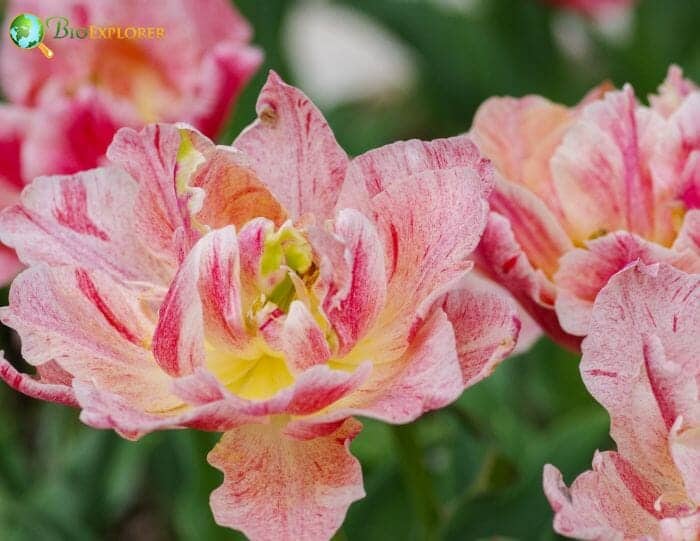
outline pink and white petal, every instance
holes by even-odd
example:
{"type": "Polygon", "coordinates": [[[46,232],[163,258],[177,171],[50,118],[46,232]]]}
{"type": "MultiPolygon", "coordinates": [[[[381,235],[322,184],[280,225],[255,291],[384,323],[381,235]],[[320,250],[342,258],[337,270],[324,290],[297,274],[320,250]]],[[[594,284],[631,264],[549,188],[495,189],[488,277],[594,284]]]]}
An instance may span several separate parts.
{"type": "Polygon", "coordinates": [[[625,230],[650,238],[654,233],[655,189],[650,167],[653,151],[664,126],[664,121],[658,114],[637,104],[632,88],[628,85],[621,91],[607,93],[603,99],[589,104],[568,131],[551,160],[551,168],[555,189],[560,202],[568,230],[574,242],[581,243],[603,233],[619,230],[625,230]]]}
{"type": "Polygon", "coordinates": [[[683,225],[673,246],[674,250],[679,251],[690,250],[700,258],[700,209],[693,209],[686,213],[683,225]]]}
{"type": "Polygon", "coordinates": [[[574,247],[571,241],[550,209],[539,199],[528,190],[513,183],[505,181],[497,177],[495,188],[489,199],[491,210],[498,213],[508,219],[515,238],[533,267],[542,270],[549,278],[555,273],[559,265],[559,258],[574,247]]]}
{"type": "Polygon", "coordinates": [[[367,152],[353,159],[350,163],[338,203],[338,209],[347,208],[356,208],[368,216],[372,216],[370,200],[396,181],[428,171],[433,171],[458,167],[472,168],[484,182],[486,189],[490,189],[492,178],[492,168],[467,135],[460,135],[454,137],[429,141],[413,140],[396,142],[367,152]]]}
{"type": "Polygon", "coordinates": [[[697,330],[700,326],[700,275],[690,275],[665,264],[646,266],[640,263],[616,274],[600,292],[594,305],[589,333],[583,344],[583,356],[580,367],[584,382],[590,392],[609,412],[612,422],[611,433],[620,452],[653,484],[668,493],[683,493],[683,484],[669,454],[668,435],[672,424],[677,416],[685,413],[689,399],[681,396],[691,391],[679,386],[678,394],[669,392],[669,388],[677,384],[680,377],[696,385],[698,351],[697,330]]]}
{"type": "Polygon", "coordinates": [[[43,382],[41,378],[35,378],[19,372],[2,356],[2,352],[0,352],[0,378],[8,384],[11,388],[32,398],[61,404],[71,406],[77,406],[78,403],[73,390],[69,385],[43,382]]]}
{"type": "Polygon", "coordinates": [[[374,352],[374,368],[371,376],[362,387],[344,399],[333,405],[330,415],[320,418],[318,422],[327,422],[351,415],[360,415],[378,419],[394,424],[401,424],[413,421],[425,412],[441,408],[456,400],[464,389],[463,377],[453,327],[447,315],[441,308],[437,308],[414,331],[412,342],[399,358],[393,358],[395,351],[382,352],[382,346],[369,342],[359,345],[353,356],[362,355],[363,351],[374,352]]]}
{"type": "MultiPolygon", "coordinates": [[[[700,498],[700,426],[695,418],[693,424],[686,423],[684,417],[679,417],[673,425],[669,438],[670,451],[676,466],[682,476],[687,494],[691,500],[697,502],[700,498]]],[[[697,386],[695,409],[697,410],[697,386]]]]}
{"type": "Polygon", "coordinates": [[[249,338],[245,327],[240,296],[240,265],[236,232],[232,225],[209,233],[197,242],[181,266],[160,309],[158,324],[154,333],[153,352],[161,368],[173,376],[187,375],[205,362],[205,341],[209,341],[214,347],[235,350],[245,349],[249,344],[249,338]]]}
{"type": "Polygon", "coordinates": [[[554,311],[556,292],[554,286],[542,272],[534,269],[515,238],[510,224],[506,218],[495,212],[491,212],[488,218],[488,223],[481,242],[475,255],[479,268],[486,272],[487,276],[508,289],[515,299],[532,317],[545,333],[558,343],[575,351],[579,351],[580,339],[563,331],[554,311]]]}
{"type": "Polygon", "coordinates": [[[339,212],[334,223],[334,234],[344,245],[345,267],[348,271],[341,284],[333,284],[323,303],[324,311],[340,341],[339,356],[348,353],[359,339],[373,326],[383,309],[387,295],[387,287],[384,250],[376,228],[365,216],[353,209],[344,209],[339,212]]]}
{"type": "Polygon", "coordinates": [[[197,236],[192,230],[190,211],[188,203],[192,193],[184,186],[177,187],[176,176],[178,169],[178,154],[184,137],[195,131],[182,126],[163,124],[151,124],[138,131],[128,128],[123,128],[118,131],[106,153],[110,161],[120,166],[129,173],[139,186],[138,202],[134,211],[136,220],[154,246],[174,258],[178,257],[181,248],[174,239],[177,232],[184,237],[181,242],[193,242],[197,236]]]}
{"type": "Polygon", "coordinates": [[[249,425],[227,432],[208,456],[209,463],[224,473],[224,483],[211,495],[211,506],[216,522],[221,525],[242,530],[252,541],[293,541],[299,539],[318,541],[329,539],[340,526],[351,503],[364,496],[361,468],[358,462],[349,452],[349,444],[362,427],[356,420],[349,419],[331,435],[303,441],[284,436],[276,425],[249,425]]]}
{"type": "Polygon", "coordinates": [[[676,517],[666,518],[660,521],[660,530],[659,541],[676,541],[680,540],[687,541],[697,539],[700,535],[700,511],[691,515],[680,517],[676,517]]]}
{"type": "Polygon", "coordinates": [[[694,83],[683,77],[683,73],[681,68],[674,64],[669,67],[666,78],[660,86],[656,95],[653,94],[649,96],[649,101],[653,109],[664,117],[669,117],[681,104],[687,95],[699,89],[694,83]]]}
{"type": "Polygon", "coordinates": [[[0,239],[6,244],[16,249],[19,257],[26,264],[73,265],[106,272],[119,279],[165,284],[174,272],[174,261],[153,250],[149,242],[150,238],[142,236],[133,223],[133,212],[137,196],[137,188],[132,179],[117,167],[107,167],[79,173],[71,176],[40,177],[24,190],[20,204],[4,211],[0,216],[0,239]]]}
{"type": "Polygon", "coordinates": [[[463,379],[463,388],[468,388],[490,375],[503,360],[511,354],[518,339],[520,327],[515,304],[509,295],[500,293],[482,280],[473,277],[471,272],[458,286],[439,298],[434,304],[445,312],[454,329],[463,379]]]}
{"type": "Polygon", "coordinates": [[[188,105],[193,102],[194,106],[190,122],[208,136],[215,137],[220,131],[223,126],[223,121],[228,118],[232,107],[240,93],[261,64],[264,55],[259,49],[235,42],[230,41],[219,43],[206,53],[199,68],[200,75],[193,91],[192,102],[188,101],[188,105]]]}
{"type": "Polygon", "coordinates": [[[197,220],[214,229],[232,225],[241,228],[248,222],[258,217],[265,217],[280,227],[286,219],[286,213],[279,203],[245,163],[245,157],[230,147],[218,146],[206,150],[203,157],[206,161],[197,168],[190,179],[191,186],[202,189],[205,193],[201,210],[196,214],[197,220]]]}
{"type": "Polygon", "coordinates": [[[267,418],[245,413],[240,402],[230,397],[216,399],[205,403],[193,405],[173,400],[171,409],[160,411],[149,411],[141,408],[117,394],[99,388],[88,382],[76,380],[72,383],[81,410],[80,420],[89,426],[100,429],[113,429],[127,439],[135,440],[153,431],[177,428],[190,428],[198,430],[222,432],[250,423],[267,422],[267,418]]]}
{"type": "Polygon", "coordinates": [[[648,483],[634,471],[633,467],[618,454],[609,452],[601,453],[596,452],[593,461],[593,470],[580,474],[569,489],[564,483],[561,474],[553,465],[545,465],[543,479],[544,491],[555,514],[554,528],[557,533],[571,538],[597,540],[605,540],[655,538],[658,532],[658,519],[661,518],[654,509],[654,502],[658,495],[648,483]]]}
{"type": "Polygon", "coordinates": [[[555,308],[563,329],[567,332],[579,336],[585,336],[588,331],[593,303],[597,295],[613,275],[636,261],[649,265],[658,262],[664,262],[687,272],[700,272],[700,256],[688,251],[671,250],[627,232],[615,232],[587,242],[586,247],[573,250],[562,257],[559,269],[553,278],[558,290],[555,308]]]}
{"type": "Polygon", "coordinates": [[[418,305],[427,297],[471,268],[469,257],[479,242],[486,223],[488,208],[486,198],[488,194],[488,182],[473,169],[454,168],[443,170],[429,170],[419,174],[394,181],[372,199],[372,208],[377,218],[377,226],[384,246],[386,273],[388,285],[386,305],[381,315],[379,325],[392,327],[410,324],[418,305]],[[443,211],[449,207],[449,214],[443,211]]]}
{"type": "Polygon", "coordinates": [[[278,339],[280,348],[284,353],[287,364],[294,373],[300,373],[309,368],[316,365],[325,364],[332,356],[325,335],[305,304],[300,301],[296,300],[291,303],[288,313],[281,326],[278,339]]]}
{"type": "Polygon", "coordinates": [[[334,135],[320,112],[301,91],[284,83],[276,73],[271,72],[262,90],[256,108],[259,119],[251,125],[234,141],[233,146],[241,150],[249,157],[252,168],[287,210],[293,220],[307,213],[311,213],[321,220],[331,218],[347,168],[348,158],[336,141],[334,135]]]}
{"type": "Polygon", "coordinates": [[[63,174],[70,174],[103,165],[105,153],[119,127],[127,125],[133,125],[138,122],[123,105],[96,90],[84,89],[72,98],[57,98],[35,110],[35,117],[27,131],[26,139],[22,147],[22,174],[25,179],[30,180],[42,175],[63,174]]]}
{"type": "Polygon", "coordinates": [[[95,386],[116,393],[133,406],[146,411],[165,411],[182,402],[169,391],[170,380],[158,367],[148,349],[153,323],[141,309],[141,292],[135,289],[129,289],[103,273],[68,267],[49,268],[41,264],[25,271],[14,280],[10,293],[10,305],[2,309],[2,321],[17,331],[22,339],[22,354],[29,363],[37,365],[53,362],[75,379],[92,382],[95,386]]]}
{"type": "Polygon", "coordinates": [[[19,272],[22,268],[22,264],[18,259],[14,250],[0,244],[0,288],[11,281],[19,272]]]}

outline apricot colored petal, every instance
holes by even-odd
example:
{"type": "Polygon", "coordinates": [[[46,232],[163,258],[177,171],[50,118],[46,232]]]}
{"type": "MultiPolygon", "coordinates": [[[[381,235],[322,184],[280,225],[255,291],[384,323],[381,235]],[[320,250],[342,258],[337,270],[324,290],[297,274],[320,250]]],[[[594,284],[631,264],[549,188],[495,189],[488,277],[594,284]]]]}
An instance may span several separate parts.
{"type": "Polygon", "coordinates": [[[359,422],[349,419],[331,435],[303,441],[293,439],[283,435],[276,426],[250,425],[227,432],[208,456],[209,463],[224,473],[224,483],[211,495],[211,505],[217,524],[242,530],[253,541],[289,541],[301,539],[312,541],[329,539],[340,526],[351,503],[364,496],[361,468],[357,460],[349,453],[349,444],[362,427],[359,422]]]}
{"type": "Polygon", "coordinates": [[[132,180],[122,171],[112,166],[79,173],[73,176],[40,177],[24,190],[20,204],[7,210],[0,215],[0,237],[4,243],[16,249],[20,259],[26,264],[77,265],[93,270],[99,270],[121,279],[140,281],[162,284],[174,273],[174,262],[150,248],[147,237],[140,236],[134,225],[132,216],[137,190],[132,180]]]}
{"type": "Polygon", "coordinates": [[[295,220],[307,213],[313,213],[320,219],[330,218],[346,171],[348,160],[344,151],[339,147],[331,130],[320,112],[301,91],[284,83],[276,73],[271,72],[258,98],[257,107],[258,120],[246,129],[233,143],[234,147],[241,150],[249,157],[252,168],[295,220]]]}
{"type": "Polygon", "coordinates": [[[603,99],[587,105],[569,130],[551,160],[552,177],[570,235],[578,243],[607,232],[624,229],[648,238],[654,234],[654,216],[655,192],[649,163],[659,135],[663,130],[663,119],[656,113],[637,104],[632,88],[626,85],[625,90],[607,93],[603,99]]]}
{"type": "Polygon", "coordinates": [[[612,276],[632,263],[639,261],[646,264],[661,262],[667,263],[687,272],[700,272],[700,254],[671,250],[626,232],[616,232],[588,242],[585,248],[576,249],[569,252],[561,259],[561,266],[554,279],[559,290],[555,306],[560,323],[565,331],[574,335],[583,336],[587,334],[594,300],[599,292],[608,282],[612,276]]]}
{"type": "Polygon", "coordinates": [[[205,150],[203,157],[205,161],[196,169],[190,180],[191,187],[202,188],[204,195],[201,210],[196,214],[197,220],[214,229],[232,225],[241,228],[249,221],[259,217],[267,218],[279,227],[286,220],[286,213],[280,204],[246,164],[243,156],[230,147],[218,146],[205,150]]]}
{"type": "Polygon", "coordinates": [[[544,469],[543,481],[545,494],[555,514],[554,528],[557,533],[571,538],[597,540],[632,539],[640,539],[647,535],[655,536],[658,531],[658,516],[653,507],[657,495],[648,483],[635,472],[633,467],[618,453],[605,452],[596,454],[593,460],[593,470],[585,472],[578,477],[568,489],[564,483],[561,474],[554,466],[547,464],[544,469]]]}
{"type": "Polygon", "coordinates": [[[566,107],[552,102],[539,96],[527,96],[522,98],[502,97],[491,98],[481,105],[475,115],[470,134],[482,153],[493,162],[496,168],[505,179],[531,191],[556,209],[556,201],[553,195],[549,162],[574,116],[573,112],[566,107]]]}

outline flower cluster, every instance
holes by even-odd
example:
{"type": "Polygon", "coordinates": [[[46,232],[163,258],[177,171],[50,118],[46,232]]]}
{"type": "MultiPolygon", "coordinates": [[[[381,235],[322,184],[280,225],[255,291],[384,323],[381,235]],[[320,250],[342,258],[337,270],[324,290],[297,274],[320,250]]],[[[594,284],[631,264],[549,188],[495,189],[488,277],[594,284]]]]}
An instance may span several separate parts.
{"type": "MultiPolygon", "coordinates": [[[[39,54],[19,49],[9,40],[3,40],[0,49],[0,85],[10,104],[0,105],[0,209],[16,202],[23,186],[39,175],[72,173],[100,165],[117,129],[123,126],[139,127],[154,121],[186,121],[211,137],[218,132],[226,118],[233,101],[260,64],[263,54],[250,46],[251,28],[226,0],[178,0],[166,2],[79,0],[11,0],[7,6],[7,14],[27,12],[46,18],[60,19],[76,28],[108,23],[119,26],[168,27],[167,39],[135,40],[116,39],[100,40],[54,36],[57,31],[55,24],[46,28],[47,41],[56,54],[50,62],[39,54]]],[[[0,245],[0,284],[6,283],[20,268],[14,253],[0,245]]]]}
{"type": "Polygon", "coordinates": [[[285,84],[273,72],[259,97],[258,119],[229,147],[217,146],[190,126],[159,124],[119,131],[107,152],[110,165],[69,176],[40,177],[24,190],[20,203],[0,215],[0,236],[29,267],[14,282],[1,319],[20,333],[25,359],[37,367],[38,379],[17,372],[3,361],[0,374],[10,385],[30,396],[80,406],[82,421],[96,428],[113,428],[129,439],[162,428],[185,427],[225,432],[208,460],[225,474],[224,484],[212,495],[212,507],[218,523],[240,529],[254,539],[326,539],[339,527],[349,504],[363,495],[361,469],[347,447],[361,427],[354,414],[402,424],[456,399],[464,389],[487,376],[515,345],[520,324],[509,298],[470,278],[471,256],[486,225],[493,170],[466,136],[429,142],[411,141],[393,144],[349,160],[319,112],[300,91],[285,84]]]}
{"type": "Polygon", "coordinates": [[[498,178],[490,201],[491,215],[480,249],[480,260],[489,273],[506,287],[554,339],[575,349],[588,330],[592,305],[599,291],[614,274],[638,259],[646,263],[665,262],[687,272],[700,272],[700,94],[693,83],[683,79],[679,69],[673,66],[658,94],[651,97],[651,107],[639,104],[630,85],[614,91],[604,85],[591,91],[577,107],[567,108],[535,95],[522,98],[491,98],[477,112],[471,131],[473,139],[498,170],[498,178]]]}

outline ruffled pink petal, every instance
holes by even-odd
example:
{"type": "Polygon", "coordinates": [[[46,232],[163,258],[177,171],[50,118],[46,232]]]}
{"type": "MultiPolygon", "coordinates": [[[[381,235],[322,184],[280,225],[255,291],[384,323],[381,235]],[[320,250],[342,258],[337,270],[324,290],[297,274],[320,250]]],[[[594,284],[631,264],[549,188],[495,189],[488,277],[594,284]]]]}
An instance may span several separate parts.
{"type": "Polygon", "coordinates": [[[372,209],[377,217],[377,224],[384,247],[386,272],[388,284],[386,306],[382,312],[380,326],[400,327],[410,323],[419,304],[432,293],[470,269],[472,264],[468,259],[478,243],[486,224],[488,192],[490,188],[490,177],[486,178],[473,169],[453,168],[442,170],[430,170],[394,181],[372,199],[372,209]],[[451,211],[444,213],[446,207],[451,211]]]}
{"type": "Polygon", "coordinates": [[[520,186],[499,179],[489,200],[491,210],[498,213],[508,219],[515,238],[533,267],[542,270],[549,278],[555,273],[559,265],[559,260],[562,255],[573,248],[571,241],[558,222],[555,215],[547,208],[544,203],[530,192],[520,186]]]}
{"type": "Polygon", "coordinates": [[[339,212],[334,223],[334,234],[344,245],[344,267],[347,271],[342,279],[347,282],[339,286],[333,283],[323,302],[324,310],[340,341],[339,356],[348,353],[358,340],[373,326],[384,307],[387,291],[384,250],[374,225],[360,213],[353,209],[344,209],[339,212]]]}
{"type": "Polygon", "coordinates": [[[515,238],[508,220],[496,212],[490,212],[488,223],[476,255],[479,266],[487,272],[488,276],[508,289],[516,300],[553,340],[573,350],[579,350],[580,339],[563,331],[553,309],[556,296],[555,287],[542,272],[534,269],[515,238]]]}
{"type": "Polygon", "coordinates": [[[23,191],[20,205],[10,208],[0,215],[0,239],[6,244],[16,249],[21,260],[26,264],[77,265],[93,270],[99,270],[121,279],[150,282],[158,284],[166,283],[174,272],[174,261],[153,250],[149,238],[136,229],[132,215],[137,196],[137,187],[129,176],[117,168],[109,167],[79,173],[73,176],[44,177],[37,179],[23,191]]]}
{"type": "Polygon", "coordinates": [[[444,407],[458,398],[464,388],[462,371],[452,324],[442,308],[436,308],[429,317],[416,328],[410,345],[398,359],[388,362],[382,356],[393,352],[384,352],[381,344],[377,344],[367,353],[377,355],[371,376],[363,386],[353,394],[333,405],[331,414],[317,422],[325,422],[350,415],[361,415],[399,424],[413,421],[425,412],[444,407]]]}
{"type": "Polygon", "coordinates": [[[346,154],[338,145],[327,123],[320,112],[301,91],[284,83],[275,72],[271,72],[258,100],[257,106],[258,120],[246,129],[234,142],[234,147],[240,149],[249,157],[252,168],[287,210],[292,218],[297,218],[307,213],[313,213],[320,219],[330,218],[344,178],[348,161],[346,154]]]}
{"type": "Polygon", "coordinates": [[[208,457],[209,462],[224,473],[224,483],[211,495],[211,505],[217,524],[242,530],[252,541],[292,541],[300,539],[311,541],[329,539],[342,523],[349,504],[364,496],[360,464],[349,452],[349,443],[362,427],[356,420],[348,419],[337,431],[330,435],[305,441],[296,440],[282,435],[276,426],[250,425],[227,432],[208,457]]]}
{"type": "Polygon", "coordinates": [[[647,480],[667,493],[684,494],[683,483],[669,454],[668,434],[677,416],[686,414],[697,399],[698,348],[697,331],[700,326],[700,275],[689,275],[664,264],[648,265],[638,264],[615,275],[599,294],[594,306],[589,333],[583,344],[583,356],[580,367],[584,382],[591,393],[610,413],[612,424],[611,433],[617,444],[618,450],[647,480]]]}
{"type": "Polygon", "coordinates": [[[52,383],[47,383],[41,378],[34,378],[28,375],[19,372],[4,358],[0,351],[0,378],[8,384],[13,389],[33,398],[70,406],[77,406],[78,404],[73,390],[69,385],[52,383]]]}
{"type": "Polygon", "coordinates": [[[552,185],[549,161],[574,118],[574,111],[562,105],[557,104],[538,96],[527,96],[522,98],[500,97],[492,98],[483,103],[475,115],[470,134],[482,153],[491,160],[504,179],[530,190],[555,210],[558,206],[552,185]]]}
{"type": "MultiPolygon", "coordinates": [[[[22,352],[25,359],[33,365],[51,364],[55,374],[57,366],[76,380],[88,381],[100,388],[117,394],[134,407],[151,412],[166,411],[182,403],[169,390],[170,380],[157,366],[148,348],[154,324],[143,310],[141,292],[136,289],[128,289],[105,274],[67,266],[52,268],[40,265],[25,271],[14,280],[10,293],[10,305],[2,310],[2,321],[17,330],[22,340],[22,352]]],[[[56,378],[45,374],[51,381],[56,378]]]]}
{"type": "Polygon", "coordinates": [[[593,303],[597,295],[613,275],[635,261],[640,261],[646,264],[661,262],[667,263],[687,272],[700,272],[700,254],[671,250],[626,232],[617,232],[588,242],[586,247],[570,251],[561,260],[561,266],[555,277],[555,282],[559,289],[555,307],[562,327],[566,332],[579,336],[585,336],[588,331],[593,303]]]}
{"type": "Polygon", "coordinates": [[[642,539],[646,536],[657,537],[659,514],[654,509],[654,501],[658,495],[648,483],[635,472],[633,466],[617,453],[596,453],[593,462],[593,470],[581,474],[568,489],[564,483],[561,474],[554,466],[545,465],[543,480],[545,494],[555,513],[554,528],[557,533],[571,538],[596,540],[611,539],[642,539]]]}
{"type": "Polygon", "coordinates": [[[371,199],[394,183],[411,176],[425,172],[462,167],[473,169],[484,183],[486,189],[490,189],[492,181],[492,168],[489,163],[481,154],[468,136],[462,135],[454,137],[429,141],[412,140],[393,143],[367,152],[353,159],[350,163],[338,203],[338,208],[355,208],[372,217],[371,199]]]}
{"type": "Polygon", "coordinates": [[[232,106],[240,93],[261,64],[264,55],[259,49],[233,42],[227,42],[216,45],[203,59],[200,68],[199,83],[193,91],[193,99],[195,107],[191,114],[190,122],[208,136],[215,137],[223,126],[223,122],[229,117],[232,106]]]}
{"type": "Polygon", "coordinates": [[[586,105],[577,121],[569,130],[551,160],[551,169],[555,187],[570,234],[575,242],[583,242],[607,232],[626,230],[651,239],[655,233],[654,224],[655,192],[649,164],[655,145],[663,128],[663,120],[658,114],[637,104],[632,88],[627,85],[623,91],[608,92],[603,99],[586,105]]]}
{"type": "Polygon", "coordinates": [[[665,117],[669,117],[680,105],[687,96],[692,92],[698,90],[698,87],[691,81],[683,77],[682,69],[676,65],[671,65],[668,70],[666,78],[660,86],[656,95],[653,94],[649,96],[649,102],[654,110],[665,117]]]}
{"type": "Polygon", "coordinates": [[[175,125],[151,124],[138,132],[129,128],[124,128],[118,131],[106,152],[109,160],[125,169],[138,184],[140,189],[134,217],[156,248],[176,258],[180,255],[180,250],[188,248],[187,243],[194,243],[198,235],[193,229],[190,210],[188,203],[193,194],[186,186],[176,187],[176,176],[178,165],[178,153],[182,140],[181,129],[191,133],[193,131],[175,125]]]}
{"type": "Polygon", "coordinates": [[[459,285],[435,301],[434,307],[442,307],[453,326],[457,344],[457,350],[462,371],[464,389],[491,375],[496,368],[513,350],[517,341],[520,327],[514,302],[508,295],[502,294],[485,283],[473,277],[470,273],[459,285]]]}
{"type": "Polygon", "coordinates": [[[303,302],[296,300],[291,303],[288,313],[283,322],[279,324],[278,336],[274,337],[276,344],[284,353],[286,363],[294,373],[300,373],[309,368],[316,365],[324,364],[330,359],[332,354],[327,342],[326,337],[307,307],[303,302]]]}
{"type": "Polygon", "coordinates": [[[243,349],[248,345],[249,339],[243,318],[240,294],[240,266],[238,246],[235,227],[229,226],[223,229],[212,231],[201,239],[190,252],[180,268],[160,309],[158,324],[154,333],[153,352],[161,368],[173,376],[186,375],[205,363],[205,336],[214,347],[227,348],[232,350],[243,349]]]}
{"type": "Polygon", "coordinates": [[[97,90],[84,89],[72,98],[58,98],[34,110],[35,117],[27,131],[27,136],[22,148],[22,169],[24,178],[30,180],[40,175],[61,174],[70,174],[102,165],[104,161],[104,155],[118,128],[127,125],[134,125],[137,120],[110,98],[97,90]]]}

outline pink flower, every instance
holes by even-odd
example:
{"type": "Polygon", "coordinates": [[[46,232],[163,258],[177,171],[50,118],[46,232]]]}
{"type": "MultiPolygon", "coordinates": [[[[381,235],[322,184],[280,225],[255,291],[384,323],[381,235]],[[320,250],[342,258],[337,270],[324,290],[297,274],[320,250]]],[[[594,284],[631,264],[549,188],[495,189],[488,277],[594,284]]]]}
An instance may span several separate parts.
{"type": "Polygon", "coordinates": [[[0,236],[30,267],[15,280],[1,319],[20,333],[25,359],[37,367],[38,379],[15,372],[7,362],[2,367],[4,380],[28,395],[82,407],[81,420],[97,428],[113,428],[130,439],[160,428],[183,427],[226,432],[208,460],[225,474],[224,484],[212,494],[211,504],[218,523],[243,530],[251,539],[326,539],[338,528],[350,503],[363,496],[360,466],[347,449],[361,425],[351,416],[363,415],[399,424],[412,421],[424,412],[450,404],[467,387],[489,375],[514,346],[520,324],[510,302],[493,291],[471,286],[469,258],[486,224],[492,169],[465,136],[429,142],[411,141],[393,144],[348,160],[319,111],[299,92],[272,73],[258,100],[258,119],[229,147],[217,146],[186,125],[149,125],[140,132],[122,128],[106,153],[112,165],[70,176],[37,178],[23,193],[21,203],[0,216],[0,236]]]}
{"type": "Polygon", "coordinates": [[[590,332],[583,343],[582,376],[589,391],[610,412],[611,433],[617,444],[617,452],[595,453],[592,470],[582,474],[567,489],[558,470],[550,465],[544,467],[544,490],[555,512],[554,528],[560,534],[581,539],[655,539],[672,541],[695,540],[700,536],[700,513],[697,508],[700,497],[700,414],[698,388],[700,377],[700,275],[687,274],[666,264],[645,265],[640,262],[614,276],[600,293],[594,305],[590,332]]]}
{"type": "Polygon", "coordinates": [[[586,15],[594,17],[603,17],[609,14],[617,11],[629,9],[635,2],[635,0],[546,0],[552,5],[578,11],[586,15]]]}
{"type": "Polygon", "coordinates": [[[683,80],[677,67],[672,67],[659,95],[651,98],[652,107],[639,105],[629,84],[619,91],[594,90],[577,107],[567,108],[536,96],[489,99],[477,112],[471,134],[482,152],[493,161],[500,175],[490,201],[492,212],[479,252],[479,261],[494,278],[506,286],[539,323],[556,340],[575,349],[588,329],[591,307],[597,294],[613,274],[638,258],[647,263],[664,261],[688,272],[700,272],[700,94],[691,83],[683,80]]]}
{"type": "MultiPolygon", "coordinates": [[[[226,0],[137,1],[106,2],[97,0],[12,0],[5,10],[9,18],[20,12],[32,12],[41,18],[64,17],[66,21],[51,20],[47,26],[45,41],[56,53],[51,61],[36,51],[22,50],[3,38],[0,53],[0,86],[11,104],[0,106],[0,205],[7,205],[6,197],[17,197],[23,185],[39,175],[71,173],[97,166],[104,161],[104,154],[117,129],[123,126],[137,127],[153,121],[187,121],[210,137],[218,133],[234,100],[260,64],[262,56],[259,50],[249,46],[251,31],[247,23],[226,0]],[[165,33],[164,39],[140,40],[53,38],[66,32],[66,24],[75,29],[89,26],[162,27],[165,33]]],[[[19,268],[10,251],[2,246],[0,254],[0,283],[5,283],[19,268]]]]}

